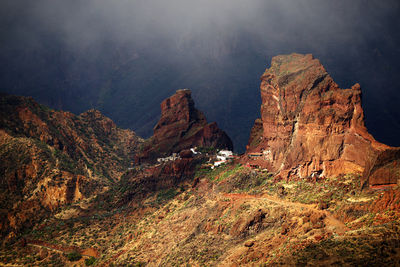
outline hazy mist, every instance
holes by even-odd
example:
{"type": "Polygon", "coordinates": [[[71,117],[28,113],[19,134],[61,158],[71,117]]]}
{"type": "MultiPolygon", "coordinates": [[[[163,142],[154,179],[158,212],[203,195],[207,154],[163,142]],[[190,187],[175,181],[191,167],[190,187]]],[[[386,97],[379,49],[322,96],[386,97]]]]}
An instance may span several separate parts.
{"type": "Polygon", "coordinates": [[[260,115],[259,78],[269,63],[272,56],[285,53],[311,53],[322,62],[336,82],[343,87],[348,87],[357,82],[362,86],[368,128],[377,139],[393,145],[400,145],[399,77],[400,71],[400,1],[326,0],[240,0],[157,0],[153,1],[113,0],[60,1],[48,0],[22,1],[4,1],[0,2],[0,59],[2,63],[0,78],[1,91],[16,94],[31,95],[40,101],[53,107],[66,109],[78,113],[90,108],[98,108],[122,126],[132,128],[142,135],[149,136],[159,114],[158,106],[161,100],[180,88],[191,88],[197,106],[205,112],[209,121],[217,121],[220,127],[228,132],[239,149],[243,150],[253,121],[260,115]]]}

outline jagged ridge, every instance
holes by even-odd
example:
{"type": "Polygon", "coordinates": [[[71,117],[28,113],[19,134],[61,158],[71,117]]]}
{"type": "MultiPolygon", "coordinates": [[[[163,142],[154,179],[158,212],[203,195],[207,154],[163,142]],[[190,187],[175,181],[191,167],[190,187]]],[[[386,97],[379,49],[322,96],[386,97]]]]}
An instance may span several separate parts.
{"type": "Polygon", "coordinates": [[[98,111],[92,110],[76,116],[69,112],[55,111],[37,103],[31,98],[1,94],[0,99],[0,172],[2,177],[0,185],[0,200],[2,205],[0,231],[2,235],[18,233],[23,227],[28,227],[51,211],[55,210],[61,205],[87,198],[100,191],[111,181],[116,181],[131,165],[137,147],[142,141],[133,131],[120,129],[108,118],[104,116],[98,111]]]}

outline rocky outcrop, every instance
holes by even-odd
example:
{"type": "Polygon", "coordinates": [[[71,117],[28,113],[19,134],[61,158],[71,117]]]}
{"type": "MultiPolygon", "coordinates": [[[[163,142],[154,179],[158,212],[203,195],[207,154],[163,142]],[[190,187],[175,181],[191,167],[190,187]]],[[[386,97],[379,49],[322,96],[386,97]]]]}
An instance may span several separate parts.
{"type": "Polygon", "coordinates": [[[0,95],[0,129],[2,129],[11,136],[21,136],[34,139],[40,142],[44,145],[56,149],[54,150],[77,163],[76,171],[89,176],[103,176],[115,180],[133,163],[135,152],[143,140],[132,131],[118,128],[112,120],[106,117],[96,110],[91,110],[77,116],[69,112],[59,111],[55,111],[37,103],[32,98],[7,95],[0,95]]]}
{"type": "Polygon", "coordinates": [[[219,128],[215,122],[211,123],[207,123],[206,119],[203,113],[195,108],[194,103],[191,97],[191,91],[187,89],[176,90],[174,95],[164,100],[161,104],[161,118],[154,128],[154,134],[144,145],[141,152],[137,155],[136,159],[137,163],[154,161],[158,157],[162,157],[170,155],[172,153],[178,153],[183,150],[193,147],[211,147],[224,149],[226,148],[232,150],[233,148],[232,142],[226,133],[219,128]]]}
{"type": "Polygon", "coordinates": [[[29,227],[61,206],[67,204],[90,197],[104,189],[112,180],[116,181],[133,163],[134,154],[142,140],[133,131],[120,129],[108,118],[104,116],[98,111],[92,110],[76,116],[72,113],[52,110],[35,102],[32,98],[4,95],[0,95],[0,201],[1,205],[0,235],[12,237],[22,229],[29,227]]]}
{"type": "Polygon", "coordinates": [[[368,132],[364,124],[364,116],[361,104],[361,92],[360,85],[356,84],[349,89],[340,89],[318,60],[309,55],[292,54],[290,55],[277,56],[272,59],[271,66],[261,77],[261,95],[262,99],[261,112],[261,118],[262,130],[260,130],[260,121],[257,121],[247,150],[248,154],[254,152],[259,153],[254,158],[254,164],[262,166],[278,174],[283,178],[295,177],[324,176],[337,176],[343,174],[362,174],[366,166],[374,160],[377,154],[391,148],[376,141],[368,132]]]}
{"type": "Polygon", "coordinates": [[[258,117],[255,121],[250,133],[249,142],[248,140],[247,150],[256,148],[260,143],[263,139],[263,123],[261,119],[259,118],[258,117]]]}
{"type": "Polygon", "coordinates": [[[369,186],[392,185],[396,186],[400,181],[400,148],[391,148],[380,152],[367,164],[363,174],[363,187],[369,186]]]}

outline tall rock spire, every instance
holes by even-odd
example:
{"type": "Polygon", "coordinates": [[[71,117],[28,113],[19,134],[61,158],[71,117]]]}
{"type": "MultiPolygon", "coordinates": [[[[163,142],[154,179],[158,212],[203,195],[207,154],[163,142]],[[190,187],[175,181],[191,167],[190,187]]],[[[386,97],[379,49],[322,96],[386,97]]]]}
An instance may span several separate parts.
{"type": "Polygon", "coordinates": [[[154,135],[147,141],[142,150],[142,152],[137,155],[136,160],[137,163],[144,161],[153,161],[158,157],[168,156],[172,153],[181,151],[195,146],[200,147],[211,147],[223,149],[233,149],[233,145],[231,140],[227,134],[219,128],[215,122],[208,123],[203,113],[195,108],[194,102],[191,96],[191,91],[188,89],[180,89],[172,96],[164,100],[161,104],[161,116],[159,121],[154,128],[154,135]]]}
{"type": "Polygon", "coordinates": [[[263,152],[263,156],[256,160],[261,165],[280,175],[284,178],[295,177],[308,177],[313,175],[330,176],[337,176],[343,174],[362,174],[366,166],[374,159],[377,154],[390,147],[376,141],[368,132],[364,124],[364,116],[361,104],[361,90],[359,84],[355,84],[349,89],[340,89],[318,60],[309,55],[292,54],[277,56],[272,59],[271,66],[261,77],[261,128],[259,120],[253,129],[248,148],[248,152],[263,152]]]}

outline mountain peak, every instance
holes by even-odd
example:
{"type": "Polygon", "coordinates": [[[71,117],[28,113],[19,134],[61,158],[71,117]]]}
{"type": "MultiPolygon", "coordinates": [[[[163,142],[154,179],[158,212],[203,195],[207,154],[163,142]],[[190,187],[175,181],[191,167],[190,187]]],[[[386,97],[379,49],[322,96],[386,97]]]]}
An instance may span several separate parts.
{"type": "Polygon", "coordinates": [[[154,160],[160,156],[166,156],[195,146],[233,149],[232,141],[225,132],[218,128],[217,123],[208,123],[203,113],[196,108],[189,89],[180,89],[172,96],[161,102],[161,115],[160,119],[154,128],[154,135],[149,139],[142,152],[137,158],[139,162],[143,160],[154,160]]]}
{"type": "MultiPolygon", "coordinates": [[[[326,71],[318,59],[314,59],[312,55],[291,54],[277,56],[272,59],[271,65],[261,77],[261,128],[260,121],[256,121],[249,143],[248,152],[263,152],[264,156],[258,160],[258,164],[280,175],[284,178],[297,177],[303,178],[315,175],[332,177],[348,173],[362,174],[366,166],[380,153],[390,147],[376,141],[368,132],[364,124],[364,115],[361,103],[361,89],[359,84],[355,84],[349,89],[341,89],[326,71]]],[[[382,182],[378,178],[377,183],[382,182]]]]}

